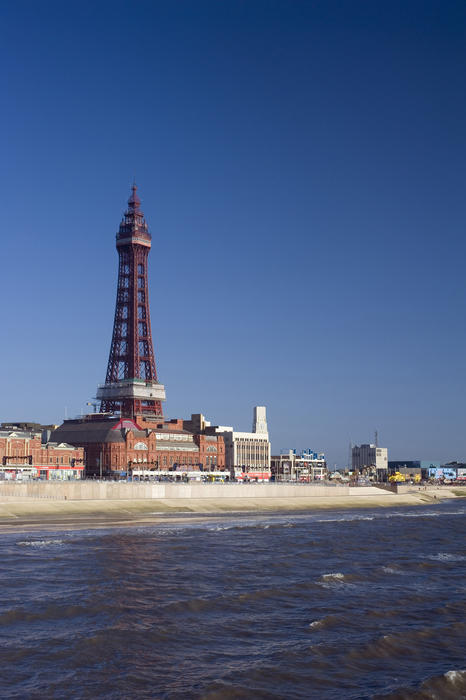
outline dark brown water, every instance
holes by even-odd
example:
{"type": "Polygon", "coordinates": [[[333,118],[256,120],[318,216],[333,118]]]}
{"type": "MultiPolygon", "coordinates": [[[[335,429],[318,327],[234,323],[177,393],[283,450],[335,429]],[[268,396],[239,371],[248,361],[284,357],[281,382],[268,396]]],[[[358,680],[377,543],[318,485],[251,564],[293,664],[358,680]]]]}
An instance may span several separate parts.
{"type": "Polygon", "coordinates": [[[206,523],[167,523],[145,527],[1,535],[0,660],[0,697],[5,698],[368,698],[466,698],[466,597],[465,504],[458,501],[430,508],[316,513],[312,514],[210,518],[206,523]]]}

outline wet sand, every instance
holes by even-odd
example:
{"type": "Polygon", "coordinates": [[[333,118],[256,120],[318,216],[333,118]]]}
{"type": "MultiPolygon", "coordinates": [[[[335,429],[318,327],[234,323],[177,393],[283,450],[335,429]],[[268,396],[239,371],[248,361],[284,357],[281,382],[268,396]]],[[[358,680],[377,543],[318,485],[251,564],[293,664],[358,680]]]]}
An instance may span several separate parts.
{"type": "Polygon", "coordinates": [[[206,517],[226,514],[295,513],[313,510],[410,506],[422,506],[439,503],[446,499],[454,499],[466,495],[466,488],[445,488],[415,491],[403,494],[397,494],[370,487],[356,489],[348,496],[323,496],[284,498],[222,498],[182,499],[80,500],[53,500],[33,498],[3,497],[0,502],[0,531],[7,532],[31,531],[44,529],[53,530],[100,528],[147,525],[160,522],[185,520],[187,518],[198,521],[206,517]]]}

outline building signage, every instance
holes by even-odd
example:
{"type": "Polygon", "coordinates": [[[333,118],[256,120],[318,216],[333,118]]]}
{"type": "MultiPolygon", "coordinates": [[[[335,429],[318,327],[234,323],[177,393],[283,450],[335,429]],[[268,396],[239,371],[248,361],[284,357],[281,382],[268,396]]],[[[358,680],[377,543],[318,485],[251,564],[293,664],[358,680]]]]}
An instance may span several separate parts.
{"type": "Polygon", "coordinates": [[[249,471],[245,473],[240,473],[235,475],[238,480],[242,480],[247,479],[261,481],[269,481],[271,476],[271,472],[249,471]]]}
{"type": "Polygon", "coordinates": [[[453,480],[457,479],[457,473],[456,469],[452,468],[440,467],[442,468],[429,468],[429,477],[438,480],[444,479],[453,480]]]}

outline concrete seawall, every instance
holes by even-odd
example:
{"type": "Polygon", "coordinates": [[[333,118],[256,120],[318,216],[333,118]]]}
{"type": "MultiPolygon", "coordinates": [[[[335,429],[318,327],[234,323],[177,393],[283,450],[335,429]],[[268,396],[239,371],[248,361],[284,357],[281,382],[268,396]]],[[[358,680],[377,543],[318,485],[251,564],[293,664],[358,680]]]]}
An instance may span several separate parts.
{"type": "Polygon", "coordinates": [[[27,482],[23,483],[13,482],[0,482],[0,498],[28,498],[64,501],[87,500],[100,500],[177,499],[238,499],[251,498],[255,499],[272,498],[286,499],[301,498],[349,496],[349,485],[311,484],[238,484],[163,483],[139,483],[84,481],[82,482],[27,482]]]}
{"type": "Polygon", "coordinates": [[[15,483],[0,483],[0,530],[23,531],[44,528],[92,528],[126,524],[150,524],[161,521],[168,516],[179,518],[189,516],[202,517],[225,514],[305,512],[310,510],[327,509],[366,508],[400,506],[417,506],[437,503],[444,498],[455,498],[463,493],[458,489],[399,494],[369,486],[351,488],[347,485],[313,484],[306,485],[288,484],[209,484],[97,482],[96,481],[55,483],[39,482],[15,483]]]}

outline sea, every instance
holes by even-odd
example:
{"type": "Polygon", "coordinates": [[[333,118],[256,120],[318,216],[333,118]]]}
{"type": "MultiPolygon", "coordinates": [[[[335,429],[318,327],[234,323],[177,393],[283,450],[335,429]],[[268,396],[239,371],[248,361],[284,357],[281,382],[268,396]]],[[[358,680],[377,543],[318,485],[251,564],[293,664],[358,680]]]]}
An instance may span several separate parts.
{"type": "Polygon", "coordinates": [[[190,699],[283,698],[354,699],[358,698],[466,699],[466,502],[459,500],[430,507],[318,511],[301,514],[255,514],[176,519],[155,515],[163,520],[139,526],[124,523],[110,527],[4,532],[0,539],[0,698],[149,698],[190,699]]]}

